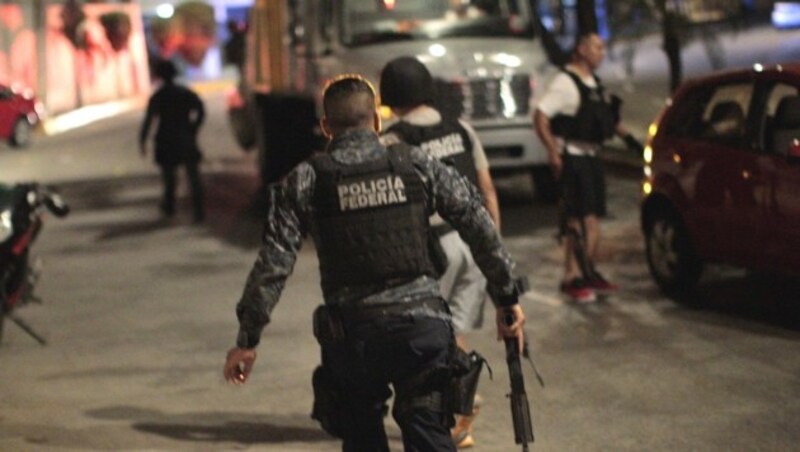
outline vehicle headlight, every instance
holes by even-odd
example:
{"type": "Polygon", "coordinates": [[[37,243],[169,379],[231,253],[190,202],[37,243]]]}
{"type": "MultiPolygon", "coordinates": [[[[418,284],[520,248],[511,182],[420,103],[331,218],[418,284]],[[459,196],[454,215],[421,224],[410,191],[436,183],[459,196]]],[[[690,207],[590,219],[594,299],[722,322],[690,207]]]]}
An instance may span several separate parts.
{"type": "Polygon", "coordinates": [[[5,241],[13,234],[12,213],[11,209],[0,212],[0,243],[5,241]]]}

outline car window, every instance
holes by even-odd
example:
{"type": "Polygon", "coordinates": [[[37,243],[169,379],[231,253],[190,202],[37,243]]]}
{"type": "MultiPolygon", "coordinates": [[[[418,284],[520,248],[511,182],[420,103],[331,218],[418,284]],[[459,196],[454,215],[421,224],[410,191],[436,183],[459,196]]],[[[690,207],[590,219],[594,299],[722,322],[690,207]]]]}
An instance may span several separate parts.
{"type": "Polygon", "coordinates": [[[743,146],[747,143],[745,139],[747,122],[746,117],[752,97],[753,87],[752,83],[736,83],[719,86],[715,90],[704,110],[702,118],[703,127],[702,138],[732,146],[743,146]]]}
{"type": "Polygon", "coordinates": [[[665,133],[674,137],[723,143],[727,145],[738,146],[745,146],[746,124],[746,117],[753,94],[753,85],[749,83],[734,83],[722,85],[703,85],[694,87],[674,103],[668,122],[664,126],[665,133]]]}
{"type": "Polygon", "coordinates": [[[773,117],[781,100],[785,97],[790,96],[795,96],[800,94],[800,88],[784,83],[778,83],[772,87],[768,100],[767,107],[767,115],[773,117]]]}
{"type": "Polygon", "coordinates": [[[768,151],[780,154],[786,154],[790,142],[800,136],[800,87],[784,83],[777,83],[770,90],[766,106],[765,115],[762,121],[762,131],[763,148],[768,151]]]}
{"type": "Polygon", "coordinates": [[[673,103],[672,110],[663,127],[666,135],[681,138],[685,138],[698,137],[702,132],[704,128],[702,117],[708,104],[709,99],[713,93],[713,89],[705,86],[695,87],[689,91],[676,102],[673,103]]]}

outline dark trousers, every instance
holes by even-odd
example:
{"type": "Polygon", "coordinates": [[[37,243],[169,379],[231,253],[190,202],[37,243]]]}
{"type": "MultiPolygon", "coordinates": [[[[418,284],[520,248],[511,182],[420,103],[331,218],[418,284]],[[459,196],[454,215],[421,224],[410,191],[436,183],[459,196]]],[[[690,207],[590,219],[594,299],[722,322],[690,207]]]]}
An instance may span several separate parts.
{"type": "MultiPolygon", "coordinates": [[[[396,396],[395,403],[408,388],[407,382],[426,370],[438,366],[446,366],[453,339],[452,328],[448,321],[436,318],[399,315],[377,318],[357,324],[347,326],[347,340],[323,348],[323,363],[331,372],[334,379],[342,388],[350,425],[345,429],[342,450],[346,452],[380,452],[389,451],[383,420],[386,402],[392,394],[389,385],[402,394],[396,396]]],[[[456,451],[450,436],[449,424],[450,414],[442,412],[440,408],[422,407],[412,408],[404,413],[392,412],[401,430],[405,452],[421,452],[456,451]]]]}
{"type": "Polygon", "coordinates": [[[602,162],[596,156],[579,156],[564,154],[562,156],[564,164],[561,179],[564,207],[567,218],[582,218],[589,215],[594,215],[598,217],[603,217],[607,214],[606,197],[606,187],[602,162]]]}
{"type": "MultiPolygon", "coordinates": [[[[199,173],[198,162],[188,162],[183,165],[189,182],[193,205],[193,211],[195,220],[200,220],[204,218],[205,214],[203,190],[199,173]]],[[[175,211],[175,195],[177,180],[177,169],[179,165],[161,165],[161,171],[164,193],[161,207],[165,215],[173,215],[175,211]]]]}

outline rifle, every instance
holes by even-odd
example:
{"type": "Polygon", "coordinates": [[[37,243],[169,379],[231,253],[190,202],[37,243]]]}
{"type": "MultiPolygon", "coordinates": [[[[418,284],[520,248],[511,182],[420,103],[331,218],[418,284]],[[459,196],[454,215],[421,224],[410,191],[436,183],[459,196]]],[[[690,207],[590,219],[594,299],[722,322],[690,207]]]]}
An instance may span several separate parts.
{"type": "MultiPolygon", "coordinates": [[[[520,355],[528,359],[541,386],[544,387],[543,379],[536,368],[530,355],[527,339],[523,342],[523,349],[521,354],[517,339],[505,339],[506,353],[506,358],[509,369],[511,391],[507,396],[510,400],[515,439],[515,443],[522,445],[523,452],[528,452],[528,443],[534,442],[534,436],[530,408],[525,389],[524,377],[521,364],[520,355]]],[[[526,279],[520,278],[516,283],[518,293],[524,293],[528,288],[526,279]]],[[[505,324],[510,326],[514,323],[515,319],[512,313],[506,313],[504,320],[505,324]]]]}
{"type": "Polygon", "coordinates": [[[587,280],[592,278],[595,272],[593,267],[586,254],[586,250],[584,240],[584,225],[581,219],[580,230],[573,226],[568,224],[566,213],[563,199],[560,208],[560,230],[557,238],[560,244],[563,238],[567,237],[572,239],[572,250],[582,275],[587,280]]]}

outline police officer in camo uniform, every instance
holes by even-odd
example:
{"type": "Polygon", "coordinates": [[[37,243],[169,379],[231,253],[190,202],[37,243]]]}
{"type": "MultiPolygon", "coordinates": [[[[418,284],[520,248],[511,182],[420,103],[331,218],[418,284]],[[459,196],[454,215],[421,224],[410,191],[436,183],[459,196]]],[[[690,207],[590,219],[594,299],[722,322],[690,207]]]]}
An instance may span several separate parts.
{"type": "MultiPolygon", "coordinates": [[[[499,204],[484,150],[473,128],[463,120],[442,113],[432,106],[434,93],[433,78],[424,64],[414,57],[404,56],[389,61],[381,72],[380,93],[382,104],[390,107],[398,120],[388,127],[380,140],[386,145],[403,142],[420,147],[423,151],[453,167],[471,183],[479,189],[487,209],[498,231],[500,227],[499,204]]],[[[486,280],[474,260],[469,248],[461,239],[456,231],[437,214],[431,218],[432,228],[446,258],[446,267],[440,279],[440,289],[451,310],[457,343],[463,349],[467,349],[464,333],[481,328],[483,321],[483,314],[486,297],[486,280]]],[[[453,432],[453,439],[459,448],[473,446],[474,442],[471,434],[473,421],[479,407],[476,402],[474,414],[458,417],[453,432]]]]}
{"type": "Polygon", "coordinates": [[[447,367],[455,347],[449,312],[442,298],[426,244],[429,216],[436,211],[452,224],[471,247],[477,263],[489,281],[490,294],[497,307],[498,337],[522,339],[523,313],[518,303],[512,272],[512,262],[474,188],[450,168],[416,148],[405,145],[386,147],[379,142],[380,121],[371,84],[360,76],[346,75],[336,78],[324,91],[322,129],[330,140],[325,153],[313,157],[296,167],[283,181],[270,187],[270,203],[262,247],[236,309],[240,327],[236,346],[228,352],[223,374],[230,383],[245,383],[256,359],[256,346],[294,264],[304,236],[310,232],[317,246],[324,303],[315,313],[315,334],[322,347],[322,365],[314,374],[315,403],[313,415],[327,431],[343,440],[343,451],[389,451],[383,420],[386,401],[395,393],[392,415],[401,428],[405,450],[455,451],[449,431],[453,419],[441,400],[447,381],[436,378],[436,369],[447,367]],[[503,320],[509,316],[515,320],[509,327],[503,320]]]}

